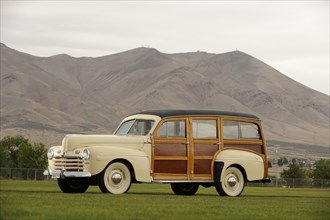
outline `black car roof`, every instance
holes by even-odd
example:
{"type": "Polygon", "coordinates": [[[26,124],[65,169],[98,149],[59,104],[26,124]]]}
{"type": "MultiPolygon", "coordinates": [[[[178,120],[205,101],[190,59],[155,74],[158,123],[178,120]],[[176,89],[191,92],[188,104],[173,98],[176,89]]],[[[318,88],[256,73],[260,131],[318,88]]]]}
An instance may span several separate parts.
{"type": "Polygon", "coordinates": [[[257,116],[250,114],[233,112],[223,111],[213,110],[209,110],[181,109],[170,109],[166,110],[151,110],[143,111],[135,113],[136,114],[145,114],[156,115],[162,118],[173,116],[210,116],[208,115],[217,116],[230,116],[241,117],[259,119],[257,116]]]}

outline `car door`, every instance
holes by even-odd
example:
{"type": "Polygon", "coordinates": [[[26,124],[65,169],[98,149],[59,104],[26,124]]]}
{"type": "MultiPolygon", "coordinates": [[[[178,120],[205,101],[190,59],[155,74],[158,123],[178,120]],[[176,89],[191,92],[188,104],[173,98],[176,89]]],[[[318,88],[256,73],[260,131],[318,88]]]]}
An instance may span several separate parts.
{"type": "Polygon", "coordinates": [[[182,118],[176,118],[168,119],[161,121],[155,130],[152,140],[152,175],[154,180],[189,180],[189,160],[190,154],[188,136],[187,129],[187,125],[188,119],[184,117],[182,118]]]}
{"type": "Polygon", "coordinates": [[[189,121],[190,141],[190,150],[191,150],[189,159],[190,163],[190,178],[196,180],[209,180],[213,179],[213,159],[216,152],[220,150],[221,144],[220,140],[219,121],[218,117],[191,117],[189,121]]]}

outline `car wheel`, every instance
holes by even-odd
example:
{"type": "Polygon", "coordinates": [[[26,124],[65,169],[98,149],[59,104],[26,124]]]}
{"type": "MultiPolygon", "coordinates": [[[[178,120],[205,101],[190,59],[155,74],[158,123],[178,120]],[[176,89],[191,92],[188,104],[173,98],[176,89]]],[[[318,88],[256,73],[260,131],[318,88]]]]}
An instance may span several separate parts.
{"type": "Polygon", "coordinates": [[[199,186],[198,184],[186,183],[172,183],[171,186],[173,192],[177,195],[194,195],[198,190],[199,186]]]}
{"type": "Polygon", "coordinates": [[[217,183],[216,184],[216,189],[219,195],[224,196],[238,196],[242,193],[244,189],[245,183],[244,177],[242,173],[238,168],[234,167],[228,167],[224,173],[224,177],[223,177],[221,182],[217,183]]]}
{"type": "Polygon", "coordinates": [[[129,189],[131,185],[131,175],[130,171],[126,165],[120,162],[116,162],[109,165],[108,166],[101,174],[99,180],[99,187],[102,192],[105,193],[119,194],[126,193],[129,189]]]}
{"type": "Polygon", "coordinates": [[[89,179],[83,178],[65,178],[63,179],[61,178],[57,179],[57,180],[59,188],[65,193],[84,193],[89,187],[89,179]]]}

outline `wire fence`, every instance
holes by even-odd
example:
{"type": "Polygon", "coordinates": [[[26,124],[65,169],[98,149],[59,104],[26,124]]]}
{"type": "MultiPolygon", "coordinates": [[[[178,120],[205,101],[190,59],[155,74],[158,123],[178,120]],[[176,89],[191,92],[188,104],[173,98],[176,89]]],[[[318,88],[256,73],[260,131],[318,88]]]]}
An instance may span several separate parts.
{"type": "Polygon", "coordinates": [[[270,187],[274,187],[289,188],[330,188],[330,179],[322,179],[302,178],[279,178],[273,177],[275,178],[271,178],[271,183],[255,183],[253,182],[245,184],[248,186],[270,187]]]}
{"type": "MultiPolygon", "coordinates": [[[[272,187],[293,188],[330,188],[330,179],[314,179],[306,178],[302,179],[290,178],[278,178],[274,177],[271,179],[271,183],[258,183],[252,182],[246,183],[247,186],[266,187],[272,187]]],[[[49,180],[50,178],[49,176],[45,176],[43,173],[45,169],[18,168],[0,168],[0,179],[35,180],[49,180]]]]}
{"type": "Polygon", "coordinates": [[[43,173],[45,169],[41,169],[23,168],[0,168],[0,179],[8,179],[27,180],[46,180],[51,179],[47,176],[43,175],[43,173]]]}

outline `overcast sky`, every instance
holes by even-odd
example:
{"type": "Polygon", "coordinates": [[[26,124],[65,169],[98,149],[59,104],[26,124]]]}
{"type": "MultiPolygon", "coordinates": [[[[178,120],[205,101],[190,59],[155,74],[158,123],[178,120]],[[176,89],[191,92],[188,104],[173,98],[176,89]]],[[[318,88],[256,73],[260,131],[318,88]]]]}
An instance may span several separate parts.
{"type": "Polygon", "coordinates": [[[289,77],[316,90],[329,94],[329,1],[181,1],[32,1],[1,1],[1,42],[14,49],[38,56],[51,56],[57,54],[65,53],[75,57],[87,56],[96,57],[125,51],[142,46],[154,48],[164,53],[174,53],[203,51],[211,53],[222,53],[238,49],[263,61],[289,77]]]}

